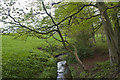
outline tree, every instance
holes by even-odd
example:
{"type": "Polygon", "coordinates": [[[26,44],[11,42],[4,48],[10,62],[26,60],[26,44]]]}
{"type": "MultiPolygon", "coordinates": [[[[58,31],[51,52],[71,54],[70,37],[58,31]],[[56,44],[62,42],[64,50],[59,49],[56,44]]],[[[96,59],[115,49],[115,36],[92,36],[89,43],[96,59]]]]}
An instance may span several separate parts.
{"type": "MultiPolygon", "coordinates": [[[[61,23],[66,23],[66,21],[71,22],[71,20],[75,20],[74,26],[75,25],[79,23],[79,22],[76,21],[82,20],[80,21],[84,24],[85,21],[83,21],[84,19],[89,22],[89,21],[93,22],[97,19],[93,19],[101,15],[102,16],[102,20],[103,24],[106,34],[108,42],[110,55],[111,57],[112,55],[111,59],[112,63],[116,63],[117,61],[117,64],[120,63],[119,57],[120,57],[119,49],[118,49],[119,47],[116,42],[116,38],[113,36],[115,35],[113,31],[111,23],[107,15],[107,10],[110,9],[118,7],[120,7],[120,5],[116,5],[111,7],[106,7],[104,3],[100,3],[98,2],[97,4],[87,3],[69,3],[65,5],[72,4],[78,5],[73,8],[78,8],[75,11],[71,12],[68,11],[67,15],[60,20],[58,19],[54,19],[57,18],[52,16],[47,10],[45,6],[43,0],[42,3],[38,3],[43,5],[43,9],[47,15],[42,21],[38,20],[40,19],[35,17],[40,17],[37,15],[42,13],[36,11],[35,9],[31,8],[30,12],[26,14],[22,14],[20,15],[19,11],[25,11],[21,10],[18,11],[19,17],[13,17],[13,15],[11,15],[11,9],[9,7],[5,9],[4,7],[2,8],[3,12],[1,12],[3,17],[2,18],[0,21],[6,23],[13,24],[8,27],[11,28],[16,31],[17,30],[13,27],[16,27],[18,31],[19,34],[20,32],[20,35],[25,33],[31,35],[31,34],[36,35],[36,33],[38,37],[40,37],[44,35],[48,35],[50,36],[45,36],[45,38],[48,38],[52,36],[57,32],[61,40],[59,40],[54,37],[57,40],[61,42],[62,42],[63,46],[72,54],[74,55],[76,59],[85,71],[86,69],[84,65],[81,60],[80,60],[78,56],[76,47],[68,42],[63,36],[61,32],[61,27],[63,24],[61,23]],[[91,9],[93,9],[93,11],[98,8],[100,12],[100,14],[93,14],[92,12],[92,15],[90,14],[89,9],[91,9]],[[29,24],[34,22],[38,24],[35,26],[31,26],[33,25],[29,24]],[[74,48],[74,51],[70,49],[67,45],[69,45],[74,48]],[[88,13],[87,17],[85,13],[84,15],[80,14],[85,12],[89,12],[88,13]],[[7,22],[8,16],[11,20],[12,21],[7,22]],[[46,19],[49,22],[45,23],[46,19]],[[45,24],[39,24],[43,22],[45,24]],[[88,9],[85,7],[89,7],[90,8],[88,9]],[[81,12],[83,11],[84,9],[84,12],[81,12]],[[78,16],[79,18],[79,19],[77,18],[78,16]],[[36,12],[38,13],[33,13],[36,12]],[[82,15],[82,17],[80,16],[82,15]],[[96,8],[94,9],[93,8],[96,8]],[[110,27],[107,27],[108,26],[110,27]],[[22,32],[24,33],[21,33],[22,32]]],[[[8,4],[13,4],[13,2],[12,2],[8,4]]],[[[58,18],[62,16],[60,15],[59,15],[58,18]]],[[[89,25],[92,26],[93,24],[89,25]]],[[[68,7],[69,9],[71,8],[69,7],[68,7]]]]}
{"type": "MultiPolygon", "coordinates": [[[[20,34],[19,36],[23,35],[23,34],[31,35],[31,34],[36,35],[37,34],[37,37],[41,37],[41,36],[45,38],[48,38],[54,35],[55,33],[58,33],[61,39],[61,40],[58,40],[63,43],[64,47],[70,52],[73,53],[73,55],[75,55],[76,56],[76,58],[78,61],[82,65],[83,69],[85,69],[85,67],[80,59],[79,59],[79,57],[77,56],[76,52],[73,53],[73,51],[69,49],[66,44],[71,45],[63,37],[62,35],[59,27],[59,24],[60,24],[68,18],[64,19],[64,20],[62,20],[62,21],[56,24],[56,23],[50,13],[48,13],[48,11],[46,9],[45,5],[44,5],[44,2],[42,2],[43,8],[45,12],[48,15],[48,18],[44,17],[42,21],[37,21],[38,23],[43,21],[44,22],[44,19],[47,19],[47,20],[50,19],[51,22],[50,22],[51,23],[52,21],[53,25],[50,26],[48,26],[48,23],[47,26],[42,26],[43,27],[33,26],[31,24],[33,22],[35,17],[37,17],[37,14],[42,14],[40,12],[34,13],[33,8],[32,7],[29,13],[24,13],[24,10],[16,8],[16,10],[14,10],[14,7],[11,6],[15,3],[14,1],[13,2],[11,1],[10,3],[5,3],[7,7],[7,8],[3,6],[2,8],[3,12],[1,12],[1,15],[2,15],[2,19],[0,20],[1,22],[7,23],[11,25],[8,25],[8,28],[7,29],[3,28],[3,32],[5,30],[5,31],[9,31],[10,27],[14,31],[20,34]],[[12,11],[12,13],[14,13],[18,15],[17,17],[14,15],[11,14],[11,11],[12,11]],[[43,35],[49,35],[48,37],[45,36],[45,37],[43,35]],[[20,13],[21,10],[23,14],[20,13]],[[12,7],[13,9],[10,8],[12,7]],[[13,4],[11,5],[11,4],[13,4]],[[17,10],[19,10],[17,11],[17,10]],[[26,21],[26,20],[28,20],[26,21]],[[14,17],[13,17],[14,16],[14,17]],[[8,21],[9,20],[9,21],[8,21]],[[26,22],[26,23],[25,23],[26,22]]],[[[41,25],[45,25],[46,23],[42,24],[41,25]]],[[[75,15],[75,14],[74,14],[75,15]]],[[[38,20],[38,19],[37,19],[38,20]]],[[[40,25],[40,24],[39,24],[40,25]]]]}
{"type": "MultiPolygon", "coordinates": [[[[101,14],[103,14],[101,16],[101,20],[102,18],[104,28],[106,35],[109,48],[109,53],[111,64],[117,64],[118,65],[118,69],[120,66],[119,62],[120,64],[119,60],[120,56],[118,55],[120,55],[120,51],[118,43],[118,39],[117,39],[119,36],[119,35],[118,36],[119,33],[118,31],[118,34],[116,34],[115,35],[115,31],[114,31],[111,23],[106,10],[105,11],[106,6],[104,2],[98,2],[97,4],[101,14]],[[117,36],[117,38],[116,37],[117,36]]],[[[117,27],[117,30],[119,30],[119,26],[115,26],[117,27]]],[[[120,70],[117,70],[119,71],[120,71],[120,70]]]]}
{"type": "MultiPolygon", "coordinates": [[[[100,12],[101,18],[103,23],[104,29],[107,37],[108,47],[109,45],[109,50],[110,60],[111,64],[117,64],[119,69],[119,60],[120,56],[119,58],[120,52],[119,46],[120,47],[118,42],[119,38],[119,20],[117,14],[117,12],[118,12],[120,11],[116,11],[118,8],[116,7],[120,7],[120,5],[118,4],[113,6],[112,4],[112,7],[107,7],[104,2],[97,2],[97,4],[96,5],[100,12]],[[108,16],[107,11],[108,9],[112,9],[113,8],[116,12],[115,14],[114,12],[112,17],[113,19],[114,20],[110,20],[108,16]],[[113,31],[112,22],[110,21],[113,21],[113,25],[115,25],[114,28],[115,28],[113,31]]],[[[86,18],[84,19],[88,19],[90,18],[86,18]]],[[[99,15],[98,13],[97,17],[99,15]]],[[[93,17],[95,16],[90,16],[93,17]]],[[[80,18],[83,19],[85,18],[80,18]]]]}

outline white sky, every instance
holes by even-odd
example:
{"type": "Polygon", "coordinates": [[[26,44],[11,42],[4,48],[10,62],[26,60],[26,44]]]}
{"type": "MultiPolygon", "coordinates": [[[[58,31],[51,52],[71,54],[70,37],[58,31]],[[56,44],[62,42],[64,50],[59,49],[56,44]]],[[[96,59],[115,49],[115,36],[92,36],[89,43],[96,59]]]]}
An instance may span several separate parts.
{"type": "MultiPolygon", "coordinates": [[[[28,4],[32,4],[32,7],[36,8],[34,7],[38,6],[32,3],[36,2],[36,0],[17,0],[17,1],[14,6],[15,7],[20,9],[24,9],[26,13],[29,12],[29,11],[31,7],[31,6],[28,6],[28,4]],[[25,10],[24,7],[25,9],[27,5],[28,10],[25,10]],[[19,3],[20,3],[20,4],[19,5],[19,3]]],[[[48,3],[50,3],[54,1],[54,2],[61,1],[59,0],[44,0],[45,5],[48,3]]],[[[4,27],[4,23],[0,22],[0,28],[4,27]]],[[[51,11],[51,13],[54,9],[50,10],[48,10],[48,12],[51,11]]],[[[1,2],[5,0],[0,0],[0,2],[1,2]]],[[[42,1],[40,0],[39,0],[38,1],[42,1]]],[[[46,14],[45,13],[45,15],[46,15],[46,14]]],[[[44,16],[44,15],[43,14],[43,16],[44,16]]]]}
{"type": "MultiPolygon", "coordinates": [[[[36,1],[36,0],[18,0],[17,4],[14,5],[14,7],[19,7],[17,8],[23,9],[25,6],[26,5],[30,3],[32,3],[36,1]],[[20,4],[21,5],[18,5],[18,1],[20,4]]],[[[95,0],[63,0],[66,2],[70,1],[69,2],[71,1],[74,2],[84,2],[88,1],[86,2],[91,1],[97,1],[95,0]]],[[[44,0],[45,4],[49,3],[63,1],[61,0],[44,0]]],[[[113,2],[113,1],[116,2],[120,1],[120,0],[106,0],[104,1],[113,2]]],[[[0,28],[4,26],[4,25],[1,21],[0,24],[0,28]]],[[[4,1],[5,0],[0,0],[0,2],[4,1]]],[[[50,10],[47,11],[51,11],[51,12],[55,9],[52,9],[52,11],[50,10]]],[[[35,5],[31,6],[33,7],[37,6],[35,5]]],[[[29,8],[30,10],[31,5],[29,8]]],[[[40,1],[42,0],[37,0],[39,1],[40,1]]],[[[102,0],[98,0],[100,1],[102,0]]],[[[27,12],[26,10],[25,12],[27,12]]],[[[28,9],[28,11],[29,11],[29,10],[28,9]]]]}

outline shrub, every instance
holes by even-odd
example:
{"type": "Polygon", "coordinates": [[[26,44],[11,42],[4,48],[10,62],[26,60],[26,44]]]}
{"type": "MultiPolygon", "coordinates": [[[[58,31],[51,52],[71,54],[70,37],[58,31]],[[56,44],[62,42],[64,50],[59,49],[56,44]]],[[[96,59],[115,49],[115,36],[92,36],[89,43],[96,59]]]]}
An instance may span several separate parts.
{"type": "Polygon", "coordinates": [[[78,54],[79,58],[85,58],[93,55],[93,50],[91,48],[87,47],[78,47],[78,54]]]}
{"type": "MultiPolygon", "coordinates": [[[[75,43],[71,42],[76,46],[79,58],[85,58],[93,55],[93,50],[91,46],[91,43],[89,42],[90,34],[88,32],[82,31],[84,32],[79,32],[76,34],[73,35],[75,36],[71,36],[74,38],[74,42],[75,43]]],[[[76,62],[76,61],[74,56],[70,54],[70,56],[69,54],[67,58],[66,56],[66,60],[70,60],[67,62],[76,62]]]]}

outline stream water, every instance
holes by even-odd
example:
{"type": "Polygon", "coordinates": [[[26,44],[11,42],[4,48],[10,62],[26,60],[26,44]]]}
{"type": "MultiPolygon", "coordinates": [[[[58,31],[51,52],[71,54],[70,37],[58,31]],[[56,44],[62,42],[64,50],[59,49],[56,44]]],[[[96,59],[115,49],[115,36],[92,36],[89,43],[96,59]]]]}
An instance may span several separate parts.
{"type": "Polygon", "coordinates": [[[71,73],[66,61],[59,61],[57,64],[57,72],[58,76],[57,74],[57,80],[71,80],[72,78],[71,73]]]}

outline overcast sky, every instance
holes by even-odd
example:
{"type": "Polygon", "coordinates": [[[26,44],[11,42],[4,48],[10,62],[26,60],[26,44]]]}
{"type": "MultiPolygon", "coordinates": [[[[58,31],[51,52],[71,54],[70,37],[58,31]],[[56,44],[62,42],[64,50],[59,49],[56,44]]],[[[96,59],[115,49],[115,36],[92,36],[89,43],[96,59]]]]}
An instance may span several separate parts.
{"type": "MultiPolygon", "coordinates": [[[[14,7],[18,7],[18,8],[22,9],[26,6],[24,5],[28,5],[30,3],[36,2],[36,1],[36,0],[22,0],[18,0],[18,1],[14,6],[14,7]],[[17,4],[20,3],[20,5],[17,4]]],[[[66,2],[72,2],[70,1],[75,2],[85,2],[88,1],[86,2],[91,1],[97,1],[95,0],[63,0],[66,2]]],[[[49,3],[63,1],[61,0],[44,0],[45,4],[49,3]]],[[[104,1],[112,2],[116,2],[120,1],[120,0],[106,0],[104,1]]],[[[1,22],[0,23],[0,28],[3,26],[5,25],[1,22]]],[[[3,1],[5,0],[0,0],[0,3],[3,1]]],[[[34,8],[36,5],[33,5],[34,8]]],[[[37,1],[40,1],[42,0],[38,0],[37,1]]],[[[29,9],[31,7],[30,5],[29,9]]],[[[100,1],[102,0],[98,0],[100,1]]],[[[26,10],[25,12],[27,12],[26,10]]],[[[29,10],[28,9],[28,11],[29,11],[29,10]]]]}
{"type": "MultiPolygon", "coordinates": [[[[31,6],[28,6],[29,4],[33,4],[32,5],[32,7],[36,7],[38,5],[34,5],[33,3],[37,1],[42,1],[40,0],[16,0],[18,1],[14,4],[14,8],[15,7],[20,9],[24,9],[25,11],[26,13],[30,11],[31,6]],[[28,10],[26,10],[23,8],[27,8],[25,7],[27,6],[28,10]]],[[[62,0],[44,0],[45,5],[49,3],[61,1],[62,0]]],[[[0,22],[0,28],[4,26],[4,23],[0,22]]],[[[0,2],[3,2],[5,0],[0,0],[0,2]]],[[[47,10],[53,12],[53,8],[52,10],[47,10]]],[[[46,14],[45,13],[45,15],[46,15],[46,14]]]]}

